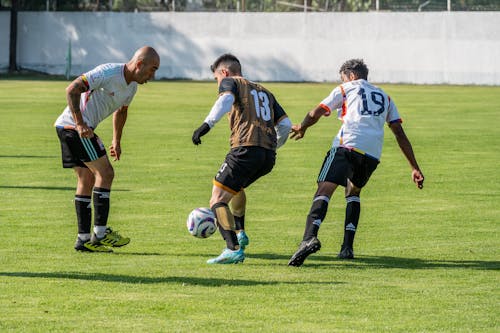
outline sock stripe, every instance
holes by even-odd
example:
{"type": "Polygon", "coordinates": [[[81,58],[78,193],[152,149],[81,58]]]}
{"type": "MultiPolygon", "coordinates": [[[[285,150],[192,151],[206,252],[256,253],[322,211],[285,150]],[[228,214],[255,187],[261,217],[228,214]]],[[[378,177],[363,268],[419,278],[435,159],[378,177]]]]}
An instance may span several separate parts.
{"type": "Polygon", "coordinates": [[[313,202],[321,200],[326,201],[324,202],[329,203],[330,199],[328,196],[318,196],[314,198],[313,201],[313,202]]]}
{"type": "Polygon", "coordinates": [[[348,196],[350,197],[346,197],[346,201],[347,203],[356,202],[360,203],[360,197],[358,196],[348,196]]]}

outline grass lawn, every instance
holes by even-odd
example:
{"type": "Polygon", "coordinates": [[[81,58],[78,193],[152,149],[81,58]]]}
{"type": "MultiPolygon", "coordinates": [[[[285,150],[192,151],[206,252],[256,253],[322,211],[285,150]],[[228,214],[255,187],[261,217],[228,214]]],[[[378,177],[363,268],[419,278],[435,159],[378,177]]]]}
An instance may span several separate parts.
{"type": "MultiPolygon", "coordinates": [[[[342,240],[345,199],[341,190],[334,195],[319,235],[324,248],[308,258],[300,269],[286,265],[301,239],[321,163],[341,123],[332,117],[323,119],[299,142],[290,141],[280,149],[274,171],[247,189],[248,206],[246,228],[251,241],[242,265],[209,266],[205,260],[218,255],[225,245],[218,234],[205,240],[189,236],[184,222],[192,208],[208,206],[212,180],[228,149],[229,130],[225,118],[197,146],[191,144],[191,135],[208,113],[217,93],[215,82],[152,82],[140,88],[130,108],[122,143],[122,160],[113,163],[116,175],[111,198],[110,226],[133,239],[129,245],[110,254],[77,253],[73,248],[77,230],[73,200],[76,181],[73,171],[61,168],[59,143],[52,124],[65,106],[65,81],[0,79],[0,332],[458,332],[500,332],[500,87],[383,85],[395,101],[404,121],[404,126],[426,178],[424,189],[419,191],[410,180],[410,169],[388,129],[381,162],[361,196],[362,210],[355,246],[356,261],[342,261],[335,258],[342,240]]],[[[295,124],[330,92],[334,84],[267,83],[295,124]]],[[[111,117],[95,130],[107,145],[111,142],[111,117]]]]}

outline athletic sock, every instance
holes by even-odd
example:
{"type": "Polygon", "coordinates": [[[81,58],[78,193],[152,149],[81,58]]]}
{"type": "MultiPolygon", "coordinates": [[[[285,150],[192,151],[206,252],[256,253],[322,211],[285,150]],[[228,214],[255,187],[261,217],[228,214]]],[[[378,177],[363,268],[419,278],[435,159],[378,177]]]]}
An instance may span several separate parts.
{"type": "Polygon", "coordinates": [[[236,250],[239,246],[236,235],[235,231],[235,222],[234,217],[229,209],[228,204],[220,202],[213,205],[211,208],[213,212],[217,219],[218,229],[223,238],[226,242],[228,248],[232,250],[236,250]]]}
{"type": "Polygon", "coordinates": [[[360,212],[360,196],[349,196],[345,198],[347,203],[346,205],[346,209],[344,235],[344,239],[342,247],[346,247],[353,248],[353,244],[355,235],[359,220],[360,212]]]}
{"type": "Polygon", "coordinates": [[[91,196],[75,195],[74,204],[75,202],[75,207],[77,218],[78,230],[78,234],[90,234],[91,226],[92,211],[91,200],[91,196]]]}
{"type": "Polygon", "coordinates": [[[245,228],[245,217],[244,215],[242,216],[234,216],[235,224],[235,230],[244,230],[245,228]]]}
{"type": "Polygon", "coordinates": [[[98,188],[97,186],[93,191],[94,216],[94,226],[106,226],[108,218],[109,213],[110,201],[110,189],[98,188]]]}
{"type": "Polygon", "coordinates": [[[81,241],[86,242],[90,240],[91,238],[91,234],[89,233],[82,233],[84,234],[78,233],[78,237],[81,241]]]}
{"type": "Polygon", "coordinates": [[[308,240],[313,237],[317,237],[320,226],[326,215],[328,208],[329,201],[329,197],[325,196],[316,196],[313,200],[310,210],[306,220],[306,225],[304,234],[303,239],[304,241],[308,240]]]}

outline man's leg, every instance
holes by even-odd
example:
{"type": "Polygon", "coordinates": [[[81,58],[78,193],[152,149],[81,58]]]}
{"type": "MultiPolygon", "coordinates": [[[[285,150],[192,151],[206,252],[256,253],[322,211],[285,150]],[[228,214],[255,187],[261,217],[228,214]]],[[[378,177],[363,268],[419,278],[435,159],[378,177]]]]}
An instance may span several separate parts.
{"type": "Polygon", "coordinates": [[[338,255],[339,258],[344,259],[354,259],[353,244],[355,235],[359,221],[360,211],[360,195],[361,189],[352,184],[352,183],[349,179],[346,189],[346,209],[344,227],[344,238],[340,253],[338,255]]]}
{"type": "Polygon", "coordinates": [[[237,237],[239,246],[244,250],[249,243],[249,239],[245,231],[245,221],[246,199],[246,195],[243,189],[231,199],[230,204],[231,210],[234,216],[235,224],[235,228],[237,232],[237,237]]]}
{"type": "Polygon", "coordinates": [[[330,198],[338,185],[331,182],[324,181],[322,182],[318,182],[318,187],[306,221],[306,225],[304,233],[303,240],[299,246],[298,250],[294,254],[287,265],[294,266],[301,266],[306,258],[311,254],[316,252],[321,248],[321,244],[317,237],[320,226],[326,215],[330,198]]]}
{"type": "Polygon", "coordinates": [[[126,245],[130,242],[130,238],[122,236],[107,226],[110,207],[110,198],[111,188],[114,177],[114,171],[106,154],[96,160],[85,163],[94,174],[95,178],[95,182],[93,190],[94,222],[94,232],[95,236],[92,240],[94,244],[100,244],[112,247],[120,247],[126,245]]]}
{"type": "Polygon", "coordinates": [[[235,231],[235,224],[234,217],[229,208],[228,204],[234,196],[234,194],[218,186],[214,185],[210,202],[211,209],[216,217],[219,231],[226,243],[227,248],[222,253],[219,257],[207,260],[207,263],[212,264],[222,264],[243,262],[244,258],[244,254],[242,249],[240,249],[235,231]]]}
{"type": "Polygon", "coordinates": [[[77,187],[74,200],[78,227],[78,237],[75,245],[75,249],[81,251],[87,251],[83,244],[91,239],[91,232],[92,210],[91,199],[92,189],[95,181],[94,176],[88,168],[78,167],[74,167],[74,170],[77,177],[77,187]]]}
{"type": "Polygon", "coordinates": [[[94,231],[96,234],[97,238],[101,238],[105,236],[110,204],[110,197],[111,187],[114,176],[114,171],[106,154],[95,161],[85,163],[95,175],[95,182],[93,192],[94,218],[94,231]]]}

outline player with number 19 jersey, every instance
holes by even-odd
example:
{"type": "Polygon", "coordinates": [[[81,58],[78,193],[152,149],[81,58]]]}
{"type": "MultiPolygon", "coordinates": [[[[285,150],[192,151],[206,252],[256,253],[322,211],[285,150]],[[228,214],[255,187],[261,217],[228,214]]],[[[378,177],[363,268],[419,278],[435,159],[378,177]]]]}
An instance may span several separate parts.
{"type": "Polygon", "coordinates": [[[381,155],[383,143],[384,129],[383,130],[384,123],[401,122],[401,119],[394,103],[388,95],[382,90],[363,79],[356,80],[344,83],[336,87],[319,105],[327,111],[324,116],[329,116],[332,110],[337,110],[338,117],[343,123],[337,135],[333,140],[332,147],[344,147],[374,158],[379,160],[381,155]]]}

